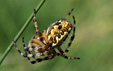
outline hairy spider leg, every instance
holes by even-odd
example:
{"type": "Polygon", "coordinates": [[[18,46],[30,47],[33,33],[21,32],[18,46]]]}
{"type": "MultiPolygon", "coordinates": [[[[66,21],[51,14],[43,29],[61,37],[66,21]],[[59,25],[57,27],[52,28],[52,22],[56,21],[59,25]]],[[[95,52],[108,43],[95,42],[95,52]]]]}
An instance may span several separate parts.
{"type": "Polygon", "coordinates": [[[67,19],[70,15],[72,12],[74,8],[73,7],[66,17],[65,20],[67,20],[67,19]]]}
{"type": "Polygon", "coordinates": [[[46,60],[50,60],[50,59],[54,58],[54,56],[50,57],[51,56],[47,56],[43,58],[36,58],[36,60],[31,60],[29,61],[33,64],[41,62],[46,60]]]}
{"type": "Polygon", "coordinates": [[[38,51],[42,52],[46,50],[48,46],[46,45],[47,41],[47,38],[46,31],[43,31],[41,38],[42,39],[38,39],[37,40],[38,36],[34,36],[30,42],[30,47],[28,48],[34,51],[35,49],[36,53],[38,51]]]}
{"type": "MultiPolygon", "coordinates": [[[[22,40],[25,53],[25,55],[28,55],[27,52],[31,55],[32,55],[31,52],[30,53],[31,50],[25,46],[24,39],[24,38],[23,36],[22,40]],[[30,51],[29,51],[29,50],[30,50],[30,51]]],[[[35,55],[36,57],[35,53],[33,57],[35,60],[35,55]]],[[[30,59],[30,57],[26,57],[28,58],[29,61],[30,59]]],[[[47,55],[47,53],[45,53],[43,54],[47,55]]],[[[33,49],[32,48],[32,50],[33,50],[33,49]]]]}
{"type": "Polygon", "coordinates": [[[70,42],[69,42],[67,47],[64,53],[65,56],[68,52],[73,40],[75,37],[76,24],[75,17],[73,16],[74,27],[73,30],[73,35],[71,37],[70,42]]]}
{"type": "Polygon", "coordinates": [[[47,39],[46,41],[47,38],[45,34],[45,31],[43,34],[43,37],[40,38],[44,39],[40,41],[40,39],[36,39],[39,37],[37,35],[33,36],[32,40],[29,42],[29,44],[28,48],[24,48],[28,51],[35,51],[36,52],[41,51],[41,52],[46,50],[47,48],[46,44],[47,42],[46,43],[47,39]],[[41,41],[45,41],[45,43],[43,42],[41,41]]]}
{"type": "Polygon", "coordinates": [[[41,36],[42,35],[40,31],[39,32],[38,27],[36,17],[36,10],[34,8],[34,18],[33,19],[35,27],[36,33],[37,35],[41,36]]]}
{"type": "MultiPolygon", "coordinates": [[[[25,55],[27,55],[27,50],[26,51],[27,47],[25,46],[24,37],[22,37],[23,47],[24,47],[25,55]]],[[[28,57],[28,61],[30,58],[28,57]]],[[[29,52],[29,51],[28,51],[29,52]]],[[[30,53],[29,53],[30,54],[30,53]]]]}
{"type": "Polygon", "coordinates": [[[78,57],[70,57],[65,55],[63,50],[59,47],[56,49],[58,49],[60,53],[57,53],[58,56],[61,56],[65,58],[66,59],[81,59],[78,57]]]}
{"type": "Polygon", "coordinates": [[[53,59],[56,55],[56,51],[54,50],[52,50],[52,53],[51,53],[47,56],[43,58],[37,58],[34,60],[30,60],[31,63],[34,64],[38,62],[38,63],[43,61],[53,59]]]}
{"type": "Polygon", "coordinates": [[[45,41],[45,44],[47,44],[48,40],[47,34],[45,29],[42,34],[43,37],[45,41]]]}
{"type": "MultiPolygon", "coordinates": [[[[37,51],[41,49],[37,47],[40,45],[45,45],[43,43],[38,40],[33,40],[29,42],[30,44],[31,45],[27,47],[29,48],[25,47],[24,38],[23,36],[22,40],[24,49],[24,51],[35,51],[33,50],[37,51]],[[38,43],[33,43],[33,42],[37,42],[38,43]],[[38,46],[38,44],[39,44],[39,45],[38,46]],[[34,47],[35,47],[35,48],[34,49],[34,47]]],[[[36,36],[35,36],[31,39],[36,39],[38,37],[36,36]]]]}
{"type": "Polygon", "coordinates": [[[30,54],[25,54],[20,51],[17,46],[15,42],[14,40],[13,42],[16,49],[23,57],[28,57],[26,58],[31,57],[35,58],[35,56],[44,56],[48,54],[48,51],[46,51],[42,53],[30,54]]]}

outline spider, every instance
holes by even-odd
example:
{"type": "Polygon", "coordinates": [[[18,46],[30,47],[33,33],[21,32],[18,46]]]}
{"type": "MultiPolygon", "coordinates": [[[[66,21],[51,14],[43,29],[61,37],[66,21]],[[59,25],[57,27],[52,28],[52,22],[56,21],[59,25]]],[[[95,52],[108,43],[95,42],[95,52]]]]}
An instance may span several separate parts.
{"type": "Polygon", "coordinates": [[[34,15],[33,19],[35,27],[36,33],[36,35],[32,37],[32,38],[29,42],[28,47],[26,47],[24,41],[24,36],[22,39],[24,50],[25,54],[20,51],[17,46],[14,40],[13,42],[16,49],[22,56],[27,58],[32,64],[36,64],[35,63],[43,61],[52,59],[56,56],[61,56],[66,59],[81,59],[78,57],[69,57],[65,55],[68,53],[68,52],[72,42],[75,37],[75,33],[76,25],[75,17],[73,15],[73,22],[74,24],[73,33],[68,44],[67,49],[66,47],[65,51],[62,50],[60,46],[61,46],[68,36],[68,35],[72,29],[73,25],[70,22],[66,21],[67,19],[70,15],[73,10],[73,7],[71,10],[66,17],[67,18],[61,19],[52,24],[47,30],[47,33],[45,29],[42,33],[41,33],[38,28],[36,17],[36,11],[34,8],[34,15]],[[55,48],[58,49],[59,53],[55,51],[55,48]]]}

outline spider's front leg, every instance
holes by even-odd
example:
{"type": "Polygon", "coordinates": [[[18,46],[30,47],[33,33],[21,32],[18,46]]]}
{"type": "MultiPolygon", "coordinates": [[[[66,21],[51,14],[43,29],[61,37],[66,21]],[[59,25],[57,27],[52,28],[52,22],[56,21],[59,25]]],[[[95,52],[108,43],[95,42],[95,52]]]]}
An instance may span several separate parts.
{"type": "Polygon", "coordinates": [[[34,8],[34,18],[33,19],[35,27],[36,33],[37,35],[42,36],[42,35],[38,28],[36,17],[36,10],[34,8]]]}

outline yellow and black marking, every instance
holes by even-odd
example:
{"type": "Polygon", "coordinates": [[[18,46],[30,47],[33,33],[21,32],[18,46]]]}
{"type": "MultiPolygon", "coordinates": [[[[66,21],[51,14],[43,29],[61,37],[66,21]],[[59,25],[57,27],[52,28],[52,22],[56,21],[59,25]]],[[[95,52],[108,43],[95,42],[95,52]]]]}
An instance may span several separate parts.
{"type": "Polygon", "coordinates": [[[33,64],[47,60],[53,59],[56,55],[59,56],[60,56],[66,59],[81,59],[78,57],[70,57],[65,55],[69,52],[69,49],[71,45],[73,40],[74,40],[75,37],[76,23],[74,15],[73,18],[74,28],[73,25],[68,21],[67,20],[67,19],[70,15],[73,10],[73,7],[71,10],[66,17],[67,18],[61,19],[52,24],[47,30],[47,33],[45,29],[42,33],[41,33],[38,28],[36,17],[36,12],[34,8],[34,15],[33,20],[34,22],[36,35],[34,36],[33,37],[29,42],[28,47],[26,47],[24,41],[24,36],[22,39],[24,50],[25,53],[22,53],[18,48],[15,42],[14,40],[13,42],[15,47],[18,52],[24,57],[25,57],[33,64]],[[65,41],[69,34],[72,29],[73,26],[73,33],[68,44],[67,48],[65,50],[64,52],[60,47],[62,43],[63,45],[64,40],[65,41]],[[58,54],[55,50],[55,48],[57,48],[59,52],[58,54]],[[46,57],[41,57],[41,56],[45,56],[46,57]],[[39,58],[40,57],[42,58],[39,58]]]}
{"type": "Polygon", "coordinates": [[[59,20],[57,22],[50,26],[51,27],[47,30],[48,32],[47,31],[48,40],[50,40],[51,36],[53,39],[52,42],[53,40],[52,47],[56,47],[61,45],[64,40],[66,39],[72,28],[72,24],[70,22],[66,21],[63,19],[59,20]]]}

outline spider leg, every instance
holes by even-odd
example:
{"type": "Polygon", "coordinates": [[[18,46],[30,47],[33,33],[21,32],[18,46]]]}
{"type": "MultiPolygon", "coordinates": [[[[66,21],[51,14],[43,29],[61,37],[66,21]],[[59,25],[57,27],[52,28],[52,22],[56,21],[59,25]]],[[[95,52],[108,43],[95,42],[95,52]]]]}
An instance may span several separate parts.
{"type": "MultiPolygon", "coordinates": [[[[29,50],[32,50],[26,47],[24,42],[24,37],[22,38],[23,46],[24,47],[25,55],[28,55],[27,52],[30,54],[32,53],[29,50]]],[[[27,57],[29,61],[30,60],[30,57],[27,57]]],[[[33,50],[33,49],[32,49],[33,50]]]]}
{"type": "MultiPolygon", "coordinates": [[[[24,37],[23,36],[22,40],[25,53],[26,56],[28,51],[29,54],[31,54],[30,50],[29,52],[30,48],[29,50],[25,45],[24,41],[24,37]]],[[[28,60],[30,60],[30,57],[28,57],[28,60]]]]}
{"type": "Polygon", "coordinates": [[[42,40],[38,39],[40,37],[36,35],[35,36],[34,35],[32,39],[29,43],[28,48],[25,49],[28,51],[33,51],[37,52],[38,51],[42,52],[46,50],[44,49],[47,49],[47,45],[46,47],[45,44],[43,42],[44,40],[43,39],[45,38],[41,37],[42,38],[43,38],[42,40]]]}
{"type": "Polygon", "coordinates": [[[46,48],[47,50],[47,46],[39,46],[39,45],[35,43],[31,43],[30,41],[28,48],[25,49],[28,51],[30,51],[39,52],[37,51],[41,52],[45,51],[46,48]]]}
{"type": "Polygon", "coordinates": [[[17,51],[23,56],[25,55],[22,53],[21,52],[18,48],[14,40],[13,39],[13,43],[17,51]]]}
{"type": "Polygon", "coordinates": [[[78,57],[71,57],[64,55],[63,55],[59,53],[56,54],[59,56],[61,56],[65,58],[66,59],[81,59],[78,57]]]}
{"type": "MultiPolygon", "coordinates": [[[[25,54],[20,51],[17,46],[15,42],[14,40],[13,42],[16,49],[23,57],[28,57],[26,58],[31,57],[35,58],[35,56],[44,56],[48,54],[48,51],[46,51],[42,53],[30,54],[25,54]]],[[[26,50],[25,49],[25,51],[26,51],[26,50]]]]}
{"type": "Polygon", "coordinates": [[[42,34],[43,37],[45,41],[45,44],[47,44],[48,40],[46,32],[46,30],[44,30],[42,34]]]}
{"type": "Polygon", "coordinates": [[[66,55],[68,52],[73,40],[75,37],[76,24],[75,17],[73,16],[74,27],[73,30],[73,35],[71,37],[70,42],[69,42],[67,47],[64,53],[66,55]]]}
{"type": "Polygon", "coordinates": [[[27,51],[30,51],[39,52],[37,51],[42,52],[46,50],[48,46],[35,46],[38,44],[34,43],[32,43],[31,42],[30,47],[26,48],[27,51]]]}
{"type": "Polygon", "coordinates": [[[65,58],[66,59],[81,59],[78,57],[70,57],[65,55],[63,51],[60,47],[56,48],[58,49],[60,53],[57,53],[58,56],[61,56],[65,58]]]}
{"type": "Polygon", "coordinates": [[[35,27],[36,33],[37,35],[42,36],[41,32],[38,30],[38,27],[36,17],[36,10],[34,8],[34,18],[33,19],[35,27]]]}
{"type": "Polygon", "coordinates": [[[41,61],[49,60],[55,57],[51,56],[53,57],[48,56],[47,57],[41,58],[37,58],[34,60],[30,60],[31,63],[34,64],[38,62],[43,62],[41,61]]]}
{"type": "MultiPolygon", "coordinates": [[[[32,52],[28,51],[29,54],[32,54],[30,53],[32,52]]],[[[31,60],[29,56],[28,59],[29,60],[31,60]]]]}
{"type": "MultiPolygon", "coordinates": [[[[24,37],[22,37],[23,47],[24,47],[25,55],[27,55],[27,49],[26,51],[27,47],[25,45],[24,41],[24,37]]],[[[28,61],[30,59],[28,56],[28,61]]],[[[29,52],[28,50],[29,54],[31,53],[29,52]]]]}
{"type": "Polygon", "coordinates": [[[74,8],[73,7],[66,17],[65,20],[69,17],[74,8]]]}
{"type": "Polygon", "coordinates": [[[36,60],[30,60],[31,63],[34,64],[38,62],[39,62],[52,59],[56,56],[56,54],[55,50],[52,50],[52,53],[48,54],[50,55],[43,58],[33,58],[36,60]]]}

